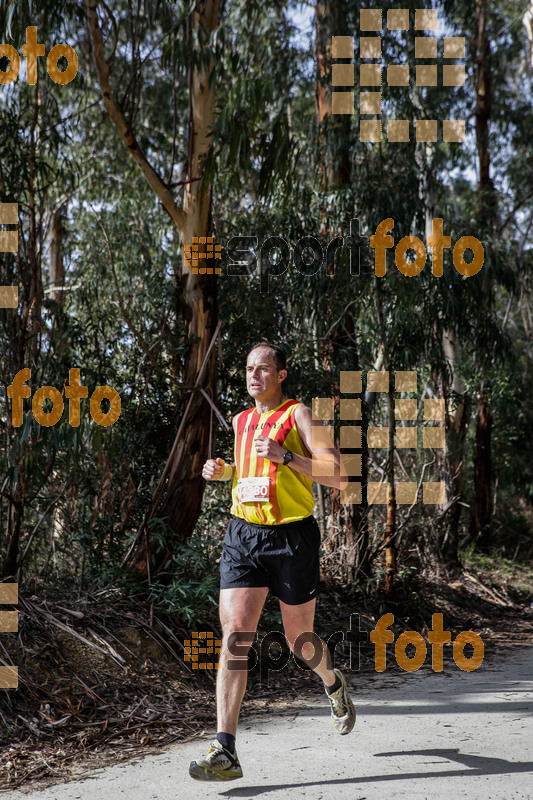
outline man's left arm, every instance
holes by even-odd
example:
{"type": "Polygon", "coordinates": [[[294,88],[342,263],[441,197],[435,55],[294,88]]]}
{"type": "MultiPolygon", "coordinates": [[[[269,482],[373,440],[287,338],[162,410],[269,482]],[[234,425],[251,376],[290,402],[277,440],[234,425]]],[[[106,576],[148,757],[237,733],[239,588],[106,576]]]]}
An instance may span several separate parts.
{"type": "MultiPolygon", "coordinates": [[[[333,428],[322,425],[321,421],[313,421],[311,411],[307,406],[300,404],[295,411],[295,422],[297,430],[304,445],[311,455],[310,457],[294,453],[288,467],[323,485],[336,488],[343,489],[347,486],[348,480],[346,472],[342,464],[339,451],[334,447],[332,438],[333,428]]],[[[258,455],[281,464],[287,450],[273,440],[267,437],[261,436],[255,439],[258,455]]]]}

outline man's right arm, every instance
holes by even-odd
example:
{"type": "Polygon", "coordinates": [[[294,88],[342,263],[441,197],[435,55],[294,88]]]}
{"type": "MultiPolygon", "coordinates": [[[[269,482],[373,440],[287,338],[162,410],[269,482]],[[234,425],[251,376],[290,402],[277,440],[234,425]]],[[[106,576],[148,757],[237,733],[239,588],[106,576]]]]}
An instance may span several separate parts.
{"type": "MultiPolygon", "coordinates": [[[[223,481],[232,480],[234,475],[235,465],[226,464],[222,458],[217,458],[215,459],[210,459],[205,463],[202,471],[202,475],[206,481],[216,480],[223,481]]],[[[239,415],[236,415],[232,421],[234,432],[236,435],[237,425],[237,419],[239,415]]]]}

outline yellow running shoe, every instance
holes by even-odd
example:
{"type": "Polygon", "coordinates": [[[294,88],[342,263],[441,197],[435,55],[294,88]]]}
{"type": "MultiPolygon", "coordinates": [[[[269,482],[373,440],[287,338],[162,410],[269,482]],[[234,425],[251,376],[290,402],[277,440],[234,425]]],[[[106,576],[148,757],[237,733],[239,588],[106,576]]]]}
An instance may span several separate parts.
{"type": "Polygon", "coordinates": [[[356,713],[355,708],[349,695],[344,675],[339,669],[334,669],[335,674],[341,679],[341,686],[338,690],[331,694],[326,693],[331,706],[331,718],[334,728],[342,735],[348,734],[353,728],[356,720],[356,713]]]}
{"type": "Polygon", "coordinates": [[[209,749],[205,757],[197,761],[190,762],[189,772],[190,776],[196,780],[205,781],[222,781],[235,779],[243,776],[242,769],[238,759],[236,751],[232,753],[227,749],[216,739],[210,745],[209,749]]]}

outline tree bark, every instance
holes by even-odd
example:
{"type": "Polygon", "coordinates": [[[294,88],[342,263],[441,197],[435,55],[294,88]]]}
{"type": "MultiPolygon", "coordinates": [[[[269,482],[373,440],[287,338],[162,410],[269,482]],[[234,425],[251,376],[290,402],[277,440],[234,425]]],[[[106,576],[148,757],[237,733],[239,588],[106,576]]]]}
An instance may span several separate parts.
{"type": "MultiPolygon", "coordinates": [[[[362,428],[361,473],[359,480],[363,489],[361,503],[342,504],[340,500],[340,489],[330,488],[330,514],[326,523],[327,536],[324,545],[325,553],[334,554],[335,571],[343,584],[351,587],[358,574],[366,574],[368,563],[368,524],[366,487],[368,472],[368,451],[366,444],[367,417],[364,401],[361,402],[363,418],[360,422],[362,428]]],[[[329,359],[333,354],[333,348],[342,346],[342,336],[337,336],[330,344],[332,349],[325,357],[325,368],[330,369],[329,359]]],[[[338,380],[331,380],[330,389],[338,411],[340,390],[338,380]]],[[[359,369],[357,349],[352,345],[354,360],[353,370],[359,369]]],[[[346,322],[347,327],[351,327],[353,333],[353,318],[348,314],[346,322]]]]}
{"type": "Polygon", "coordinates": [[[389,434],[387,472],[387,508],[386,527],[384,539],[385,553],[385,599],[389,601],[393,599],[397,569],[396,523],[397,517],[397,509],[395,485],[395,471],[394,467],[396,422],[395,417],[395,387],[387,337],[387,331],[384,318],[382,298],[377,277],[374,284],[375,290],[376,309],[383,356],[383,366],[388,375],[389,382],[388,395],[388,422],[389,434]]]}
{"type": "Polygon", "coordinates": [[[475,469],[474,478],[476,490],[474,504],[474,528],[473,533],[479,535],[479,546],[485,550],[490,544],[490,530],[492,514],[492,479],[491,446],[492,416],[489,405],[481,391],[477,399],[476,427],[475,440],[475,469]]]}
{"type": "Polygon", "coordinates": [[[17,564],[19,552],[21,527],[23,516],[23,506],[22,501],[13,498],[8,501],[7,522],[5,545],[5,555],[2,567],[2,578],[5,580],[9,578],[15,578],[17,569],[17,564]]]}
{"type": "Polygon", "coordinates": [[[317,0],[315,8],[315,58],[316,62],[315,85],[315,103],[318,134],[317,138],[318,160],[320,172],[320,191],[324,192],[350,184],[351,168],[350,147],[351,117],[347,115],[332,116],[331,80],[331,36],[336,35],[345,35],[346,21],[345,7],[343,3],[326,0],[317,0]]]}
{"type": "Polygon", "coordinates": [[[391,600],[394,592],[394,583],[397,573],[397,551],[395,539],[396,531],[397,507],[396,501],[394,459],[395,451],[395,395],[394,378],[388,364],[389,378],[388,406],[389,416],[389,438],[387,478],[388,482],[387,503],[387,515],[385,541],[385,599],[391,600]]]}
{"type": "MultiPolygon", "coordinates": [[[[211,223],[211,185],[205,174],[205,160],[212,146],[211,136],[215,118],[214,59],[212,53],[205,59],[205,46],[210,34],[219,26],[220,0],[205,0],[196,4],[191,14],[188,28],[189,40],[195,53],[190,70],[188,157],[187,184],[182,208],[178,206],[166,184],[153,168],[138,143],[133,130],[118,107],[110,87],[110,66],[104,58],[102,35],[96,12],[100,0],[87,0],[89,26],[99,84],[108,114],[121,136],[125,146],[141,169],[149,185],[158,197],[177,228],[181,245],[192,243],[192,237],[204,237],[209,234],[211,223]]],[[[172,533],[161,550],[150,536],[149,526],[142,525],[134,545],[125,561],[149,577],[168,564],[176,544],[185,541],[192,533],[200,512],[204,485],[200,470],[207,457],[210,413],[208,404],[200,390],[213,394],[216,386],[216,370],[215,353],[211,350],[208,366],[202,373],[202,380],[198,386],[182,395],[180,406],[188,411],[186,419],[179,429],[180,437],[174,444],[165,495],[159,514],[164,517],[172,533]]],[[[218,310],[215,275],[192,274],[191,268],[182,262],[179,279],[181,284],[179,313],[185,324],[187,339],[191,342],[184,361],[182,382],[189,387],[195,385],[217,323],[218,310]]],[[[157,500],[149,517],[155,516],[157,500]]]]}
{"type": "MultiPolygon", "coordinates": [[[[315,85],[315,100],[317,127],[317,151],[320,174],[320,189],[322,193],[331,192],[349,185],[351,173],[350,144],[351,120],[349,116],[332,117],[331,82],[331,36],[345,34],[347,4],[333,3],[328,0],[318,0],[315,7],[315,54],[316,62],[315,85]]],[[[336,572],[344,585],[351,585],[357,573],[365,569],[368,552],[368,527],[364,504],[340,504],[340,491],[334,488],[329,490],[330,514],[326,524],[327,535],[325,543],[325,551],[335,555],[336,572]]],[[[352,342],[355,326],[351,315],[347,314],[342,323],[337,326],[330,340],[323,344],[321,355],[325,370],[332,370],[334,352],[342,347],[353,350],[353,370],[359,368],[357,351],[352,342]]],[[[328,220],[323,216],[321,228],[322,235],[328,240],[335,235],[328,220]]],[[[333,377],[329,387],[338,407],[339,399],[339,380],[333,377]]],[[[325,322],[326,328],[333,322],[333,309],[328,305],[325,322]]],[[[334,276],[329,264],[326,273],[332,284],[334,276]]]]}
{"type": "MultiPolygon", "coordinates": [[[[476,100],[475,117],[476,142],[478,155],[479,175],[478,191],[479,201],[478,217],[482,234],[494,235],[496,216],[496,195],[490,172],[489,124],[491,115],[493,94],[490,61],[490,44],[487,31],[487,0],[476,0],[476,27],[472,43],[476,100]]],[[[491,439],[492,418],[489,406],[489,401],[484,392],[485,354],[480,354],[477,366],[479,377],[476,423],[476,440],[474,474],[474,508],[471,526],[472,533],[481,537],[483,545],[487,546],[490,537],[492,512],[491,507],[492,478],[491,439]]],[[[493,293],[490,283],[485,274],[481,278],[483,314],[489,314],[492,307],[493,293]]]]}
{"type": "MultiPolygon", "coordinates": [[[[463,459],[467,417],[466,412],[467,400],[464,387],[457,377],[457,368],[460,361],[460,348],[452,329],[444,330],[441,337],[441,319],[436,318],[433,325],[433,336],[435,351],[444,353],[453,377],[449,382],[443,362],[433,375],[436,396],[445,400],[448,413],[445,420],[446,438],[446,450],[435,450],[434,475],[444,475],[446,486],[446,504],[437,511],[437,524],[424,539],[424,566],[434,573],[452,573],[459,567],[458,544],[458,529],[461,507],[459,503],[461,498],[463,459]]],[[[433,168],[431,158],[433,145],[421,142],[416,145],[415,155],[420,175],[419,196],[425,210],[425,238],[427,242],[433,232],[433,220],[435,216],[435,200],[430,179],[433,168]]]]}
{"type": "MultiPolygon", "coordinates": [[[[192,532],[199,516],[204,486],[201,471],[208,454],[211,411],[208,403],[198,390],[193,398],[186,426],[170,472],[167,490],[161,512],[177,535],[177,542],[185,541],[192,532]]],[[[182,241],[191,242],[193,236],[207,236],[211,226],[212,191],[203,176],[204,162],[211,147],[211,134],[215,116],[214,60],[211,56],[207,65],[200,70],[193,68],[191,78],[188,171],[184,202],[185,221],[182,241]],[[193,179],[202,175],[201,182],[193,179]]],[[[185,362],[184,382],[191,386],[195,384],[218,320],[218,313],[215,277],[191,273],[189,267],[181,271],[182,301],[181,312],[186,325],[189,339],[198,341],[192,344],[185,362]]],[[[195,49],[200,50],[202,46],[200,38],[218,27],[219,1],[199,4],[200,11],[192,15],[192,33],[195,49]]],[[[206,391],[214,393],[216,382],[215,350],[213,348],[202,385],[206,391]]],[[[167,548],[162,564],[166,563],[171,553],[167,548]]]]}
{"type": "Polygon", "coordinates": [[[51,295],[56,303],[63,307],[65,298],[64,287],[65,274],[62,248],[62,243],[64,231],[63,222],[65,205],[53,211],[51,226],[50,253],[50,283],[51,295]]]}
{"type": "Polygon", "coordinates": [[[528,38],[530,53],[529,51],[529,56],[530,66],[533,70],[533,0],[529,0],[527,8],[523,16],[522,21],[524,27],[528,38]]]}
{"type": "MultiPolygon", "coordinates": [[[[13,340],[13,357],[14,373],[26,367],[32,368],[39,363],[43,322],[41,313],[43,296],[40,232],[38,221],[38,194],[39,188],[36,184],[36,161],[39,150],[40,124],[40,98],[38,82],[33,89],[33,116],[29,132],[30,141],[27,180],[28,234],[26,249],[21,232],[17,260],[20,282],[23,286],[20,317],[15,323],[17,335],[13,340]]],[[[7,489],[8,497],[5,555],[2,566],[2,578],[15,577],[20,548],[20,538],[24,512],[24,500],[31,481],[31,467],[25,465],[32,460],[36,441],[29,435],[15,464],[17,477],[16,484],[12,473],[7,489]]],[[[11,417],[8,413],[7,422],[8,449],[12,452],[13,429],[11,417]]]]}
{"type": "Polygon", "coordinates": [[[476,28],[473,46],[475,55],[474,66],[476,102],[475,115],[476,143],[478,155],[479,175],[479,185],[480,221],[483,227],[492,227],[494,221],[496,196],[494,190],[494,186],[490,173],[489,123],[492,111],[493,90],[490,60],[490,44],[487,31],[487,0],[476,0],[476,28]]]}
{"type": "Polygon", "coordinates": [[[460,360],[460,346],[452,332],[446,332],[444,336],[443,347],[452,375],[451,387],[443,386],[442,396],[447,400],[446,428],[445,472],[447,505],[442,521],[442,535],[441,555],[446,569],[449,574],[459,568],[459,524],[461,509],[460,502],[462,498],[462,481],[465,443],[469,414],[469,399],[464,386],[457,376],[457,371],[460,360]]]}

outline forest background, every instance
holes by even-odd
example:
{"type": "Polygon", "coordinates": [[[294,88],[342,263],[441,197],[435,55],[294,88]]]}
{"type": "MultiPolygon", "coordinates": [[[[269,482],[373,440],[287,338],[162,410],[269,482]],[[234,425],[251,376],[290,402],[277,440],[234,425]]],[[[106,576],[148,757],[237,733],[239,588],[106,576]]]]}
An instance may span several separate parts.
{"type": "MultiPolygon", "coordinates": [[[[307,3],[206,0],[202,2],[27,0],[1,4],[0,38],[21,51],[30,24],[47,50],[64,41],[79,55],[78,75],[66,86],[52,82],[40,57],[36,84],[27,84],[23,58],[18,80],[0,87],[0,203],[18,203],[19,253],[0,255],[0,284],[19,286],[19,308],[0,310],[0,548],[2,580],[19,584],[20,630],[2,637],[2,664],[19,663],[20,689],[3,690],[0,703],[9,742],[29,732],[15,712],[44,698],[30,663],[54,626],[84,625],[97,600],[132,603],[153,630],[217,630],[218,559],[229,510],[229,484],[204,485],[201,466],[213,454],[232,460],[231,416],[249,405],[243,369],[249,347],[263,338],[282,344],[289,354],[286,394],[310,404],[315,397],[335,398],[338,443],[341,371],[378,371],[389,372],[389,392],[362,392],[361,504],[341,504],[338,491],[315,485],[318,518],[322,528],[322,581],[326,597],[358,597],[359,608],[390,610],[425,592],[419,580],[463,587],[476,568],[490,563],[505,574],[504,587],[487,589],[503,604],[529,606],[531,593],[533,475],[531,461],[533,201],[532,4],[523,0],[425,3],[439,12],[438,36],[466,37],[465,87],[392,87],[383,81],[383,118],[411,119],[411,141],[360,143],[357,92],[354,115],[331,114],[331,36],[351,35],[359,37],[359,10],[370,5],[344,1],[307,3]],[[368,237],[388,217],[394,218],[394,241],[411,234],[427,242],[434,218],[442,218],[453,245],[461,236],[474,236],[484,244],[484,268],[466,279],[453,266],[451,250],[445,251],[443,277],[432,276],[431,259],[416,278],[400,274],[389,250],[387,275],[375,277],[372,251],[362,251],[360,275],[351,274],[347,249],[310,276],[260,246],[273,235],[292,243],[311,235],[323,243],[350,234],[350,220],[359,220],[359,233],[368,237]],[[23,426],[13,427],[7,389],[18,371],[29,366],[32,395],[43,384],[63,390],[71,368],[79,368],[90,395],[100,384],[114,387],[121,396],[121,416],[112,427],[96,425],[85,400],[79,427],[70,426],[67,401],[61,421],[49,427],[36,423],[26,400],[23,426]],[[398,419],[396,400],[417,397],[419,429],[423,428],[423,399],[443,399],[445,438],[445,449],[398,449],[395,429],[411,424],[398,419]],[[183,255],[193,237],[211,236],[222,246],[221,275],[193,274],[183,255]],[[465,143],[415,142],[413,119],[466,119],[465,143]],[[257,236],[257,259],[231,271],[226,243],[234,236],[257,236]],[[422,504],[422,482],[445,481],[446,501],[439,505],[422,504]],[[396,371],[418,371],[418,394],[395,393],[396,371]],[[397,480],[418,483],[418,504],[399,505],[394,490],[397,480]],[[367,481],[381,481],[389,488],[385,505],[368,505],[367,481]],[[367,429],[389,426],[388,447],[368,447],[367,429]],[[266,293],[263,275],[269,259],[274,273],[266,293]],[[517,589],[511,577],[529,575],[517,589]]],[[[384,63],[415,63],[414,2],[387,5],[410,10],[409,31],[382,31],[384,63]]],[[[123,658],[94,624],[81,638],[123,658]]],[[[279,611],[270,603],[263,625],[280,630],[279,611]]],[[[183,640],[172,634],[181,660],[183,640]]]]}

